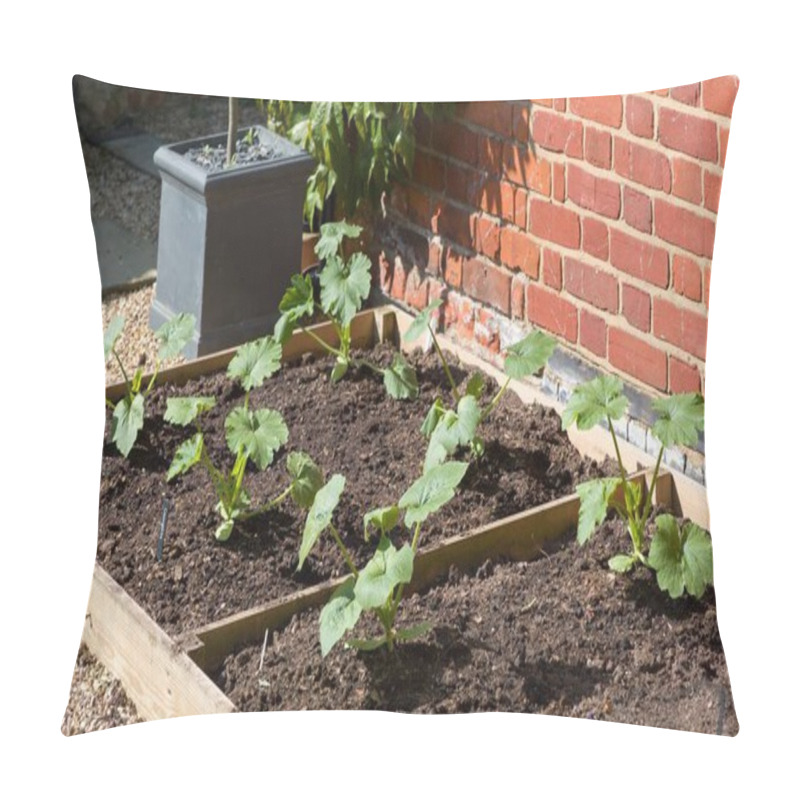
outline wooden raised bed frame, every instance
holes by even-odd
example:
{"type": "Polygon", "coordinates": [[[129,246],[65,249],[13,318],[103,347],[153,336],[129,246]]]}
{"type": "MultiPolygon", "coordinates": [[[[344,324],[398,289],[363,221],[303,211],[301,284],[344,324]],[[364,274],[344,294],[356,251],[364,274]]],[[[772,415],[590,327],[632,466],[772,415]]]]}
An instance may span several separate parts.
{"type": "MultiPolygon", "coordinates": [[[[168,636],[100,565],[96,563],[82,640],[92,653],[119,679],[143,719],[157,719],[195,714],[232,712],[236,708],[204,672],[216,669],[237,645],[262,641],[266,629],[279,629],[301,610],[323,604],[344,578],[334,579],[181,635],[179,644],[168,636]]],[[[502,556],[517,560],[531,560],[542,552],[544,544],[575,531],[580,499],[574,494],[503,519],[421,550],[415,561],[414,576],[409,591],[418,592],[431,584],[454,564],[463,568],[478,566],[487,559],[502,556]]],[[[710,527],[705,489],[682,475],[662,471],[655,487],[656,502],[706,528],[710,527]]],[[[386,306],[358,314],[352,322],[352,345],[360,348],[387,341],[398,343],[414,317],[396,308],[386,306]]],[[[156,383],[182,384],[194,377],[225,368],[235,352],[235,347],[161,372],[156,383]]],[[[610,435],[601,428],[581,432],[571,428],[568,437],[581,453],[600,460],[614,454],[610,435]]],[[[655,459],[621,440],[620,452],[627,470],[635,475],[636,480],[647,482],[655,459]]],[[[283,361],[293,361],[306,352],[321,352],[319,344],[304,331],[296,331],[284,347],[283,361]]],[[[500,381],[504,373],[442,336],[439,344],[469,366],[477,367],[500,381]]],[[[510,385],[524,402],[559,408],[559,404],[531,382],[512,380],[510,385]]],[[[331,345],[337,344],[333,326],[325,323],[313,327],[315,334],[331,345]]],[[[107,386],[106,396],[114,402],[125,393],[124,383],[107,386]]]]}

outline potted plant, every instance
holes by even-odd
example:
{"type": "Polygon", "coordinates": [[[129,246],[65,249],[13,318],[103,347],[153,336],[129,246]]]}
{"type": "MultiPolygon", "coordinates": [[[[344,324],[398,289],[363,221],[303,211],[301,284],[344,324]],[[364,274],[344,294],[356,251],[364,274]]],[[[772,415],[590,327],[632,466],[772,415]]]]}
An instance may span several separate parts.
{"type": "Polygon", "coordinates": [[[192,313],[196,319],[194,335],[182,352],[190,358],[238,345],[270,332],[279,316],[278,305],[282,290],[301,263],[303,209],[307,182],[315,161],[301,148],[262,126],[239,130],[237,100],[230,99],[229,132],[162,146],[153,156],[162,176],[156,291],[151,312],[151,327],[158,327],[179,312],[192,313]]]}

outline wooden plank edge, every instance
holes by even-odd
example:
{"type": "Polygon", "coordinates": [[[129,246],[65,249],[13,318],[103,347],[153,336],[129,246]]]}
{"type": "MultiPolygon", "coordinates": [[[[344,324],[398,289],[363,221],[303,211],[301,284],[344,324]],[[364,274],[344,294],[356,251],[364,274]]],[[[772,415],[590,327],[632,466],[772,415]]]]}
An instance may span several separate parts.
{"type": "MultiPolygon", "coordinates": [[[[557,542],[576,530],[580,503],[578,494],[569,495],[487,524],[465,534],[456,535],[420,551],[415,559],[413,577],[408,589],[411,594],[422,591],[448,572],[452,565],[464,569],[476,568],[488,560],[503,558],[515,561],[530,561],[543,554],[545,545],[557,542]]],[[[322,606],[348,576],[343,576],[235,614],[192,631],[193,646],[187,649],[188,655],[203,669],[210,672],[219,668],[226,657],[238,646],[261,642],[267,629],[278,630],[284,627],[294,615],[312,607],[322,606]]],[[[666,504],[673,496],[671,475],[665,472],[659,475],[655,494],[666,504]]],[[[651,471],[641,471],[631,476],[631,480],[647,485],[651,471]]]]}
{"type": "Polygon", "coordinates": [[[167,635],[100,565],[96,563],[82,639],[92,654],[120,681],[140,716],[149,720],[200,714],[235,712],[234,705],[195,663],[167,635]]]}

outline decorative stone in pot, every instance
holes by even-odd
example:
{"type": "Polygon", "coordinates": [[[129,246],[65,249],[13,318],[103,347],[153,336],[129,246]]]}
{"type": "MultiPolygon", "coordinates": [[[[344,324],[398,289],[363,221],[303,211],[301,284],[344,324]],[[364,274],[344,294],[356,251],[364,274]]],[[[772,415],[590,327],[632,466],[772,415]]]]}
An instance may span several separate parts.
{"type": "Polygon", "coordinates": [[[261,126],[240,130],[236,161],[229,167],[224,167],[225,134],[167,145],[158,149],[153,157],[162,177],[156,289],[149,322],[154,329],[179,312],[193,313],[197,321],[194,336],[183,352],[191,358],[231,347],[270,333],[279,316],[278,303],[291,275],[301,267],[303,232],[303,205],[307,181],[315,162],[304,150],[261,126]]]}

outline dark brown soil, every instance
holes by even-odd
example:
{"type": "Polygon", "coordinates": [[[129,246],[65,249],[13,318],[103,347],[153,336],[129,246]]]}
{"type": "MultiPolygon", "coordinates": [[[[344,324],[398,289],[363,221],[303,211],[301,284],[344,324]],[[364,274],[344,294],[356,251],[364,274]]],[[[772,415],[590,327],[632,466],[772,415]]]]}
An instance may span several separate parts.
{"type": "MultiPolygon", "coordinates": [[[[327,536],[323,537],[300,573],[296,572],[298,550],[305,517],[291,501],[237,526],[229,542],[217,543],[213,534],[220,520],[214,509],[217,500],[206,472],[199,467],[167,484],[166,473],[177,446],[194,432],[162,422],[167,395],[216,394],[219,404],[205,416],[203,427],[213,463],[230,469],[233,459],[224,440],[224,418],[243,398],[243,391],[222,373],[193,381],[182,387],[156,388],[148,399],[146,424],[127,460],[120,456],[106,431],[101,477],[98,561],[171,636],[343,573],[342,560],[327,536]],[[164,495],[171,503],[162,562],[155,559],[164,495]]],[[[413,355],[421,388],[418,401],[398,401],[388,398],[380,379],[368,370],[352,371],[335,386],[329,380],[332,359],[306,356],[299,364],[286,366],[250,396],[251,408],[270,407],[281,412],[291,433],[288,444],[264,473],[248,467],[247,487],[255,503],[275,497],[288,486],[286,455],[293,450],[308,451],[329,478],[335,471],[345,475],[347,484],[334,521],[361,564],[373,554],[363,542],[363,513],[395,502],[420,474],[427,442],[418,429],[436,393],[447,396],[446,381],[436,355],[413,355]]],[[[603,467],[581,456],[569,442],[556,411],[525,405],[509,391],[482,427],[487,452],[480,463],[471,465],[455,499],[431,518],[422,538],[422,546],[573,492],[575,484],[605,472],[603,467]]],[[[381,347],[371,357],[388,364],[392,351],[381,347]]],[[[466,373],[456,368],[457,380],[466,380],[466,373]]],[[[486,394],[496,389],[492,379],[486,394]]]]}
{"type": "MultiPolygon", "coordinates": [[[[368,653],[346,649],[339,643],[323,661],[318,642],[318,611],[307,611],[294,618],[284,631],[271,633],[262,664],[260,645],[230,655],[215,680],[240,710],[319,709],[373,709],[426,713],[516,711],[605,720],[734,736],[738,729],[718,627],[713,589],[699,601],[686,597],[675,601],[659,590],[652,573],[643,568],[623,577],[608,571],[607,558],[628,548],[627,534],[619,520],[608,522],[583,549],[573,539],[559,550],[530,563],[486,564],[469,577],[452,570],[448,579],[421,595],[405,598],[397,621],[401,627],[427,621],[434,627],[424,638],[398,645],[392,654],[384,649],[368,653]]],[[[361,637],[379,632],[363,614],[354,632],[361,637]]]]}

